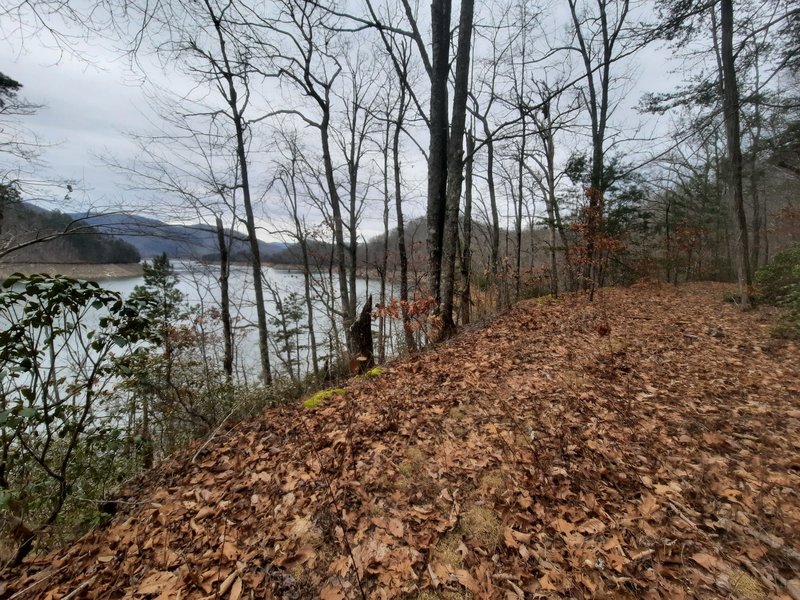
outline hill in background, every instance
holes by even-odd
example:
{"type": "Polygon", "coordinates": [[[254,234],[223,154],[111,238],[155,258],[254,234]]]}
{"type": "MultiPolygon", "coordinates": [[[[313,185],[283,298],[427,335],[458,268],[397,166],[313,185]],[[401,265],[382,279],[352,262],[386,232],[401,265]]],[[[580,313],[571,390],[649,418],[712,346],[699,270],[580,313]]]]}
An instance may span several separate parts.
{"type": "MultiPolygon", "coordinates": [[[[217,231],[212,227],[204,224],[186,225],[172,225],[156,219],[124,213],[110,213],[102,214],[81,213],[73,215],[103,232],[109,234],[134,246],[145,260],[164,253],[170,258],[193,260],[214,260],[219,258],[217,231]]],[[[230,255],[233,261],[248,261],[250,257],[249,242],[245,235],[226,229],[226,236],[232,237],[230,255]]],[[[258,241],[262,259],[267,260],[287,248],[285,243],[258,241]]]]}
{"type": "Polygon", "coordinates": [[[133,245],[124,240],[108,234],[84,221],[76,220],[74,216],[57,211],[49,211],[28,203],[12,202],[5,205],[0,216],[0,251],[16,247],[20,248],[3,256],[1,260],[6,263],[93,263],[97,264],[120,263],[137,263],[141,258],[139,250],[133,245]]]}
{"type": "MultiPolygon", "coordinates": [[[[0,216],[0,250],[20,247],[0,258],[3,263],[134,263],[163,254],[172,259],[195,260],[218,260],[217,230],[205,224],[183,225],[172,225],[156,219],[119,212],[98,214],[88,213],[65,213],[45,209],[34,204],[14,201],[5,205],[0,216]]],[[[241,262],[250,261],[250,247],[246,236],[226,229],[226,236],[229,240],[231,260],[241,262]]],[[[262,260],[271,261],[289,247],[284,243],[259,241],[262,260]]]]}

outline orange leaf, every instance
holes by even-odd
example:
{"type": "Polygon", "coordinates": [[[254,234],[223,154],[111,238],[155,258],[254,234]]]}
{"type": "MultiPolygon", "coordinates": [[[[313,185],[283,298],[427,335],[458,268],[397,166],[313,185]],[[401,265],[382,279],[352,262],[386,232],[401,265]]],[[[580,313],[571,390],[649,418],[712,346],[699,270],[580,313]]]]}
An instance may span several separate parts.
{"type": "Polygon", "coordinates": [[[460,584],[462,585],[475,595],[480,595],[480,588],[478,583],[467,570],[461,570],[457,570],[455,574],[460,584]]]}
{"type": "Polygon", "coordinates": [[[692,554],[691,559],[702,566],[706,569],[710,571],[718,569],[722,566],[722,562],[716,557],[712,555],[705,553],[697,553],[693,555],[692,554]]]}
{"type": "Polygon", "coordinates": [[[241,579],[237,577],[232,586],[230,592],[229,596],[229,600],[239,600],[242,594],[243,588],[243,584],[241,579]]]}
{"type": "Polygon", "coordinates": [[[602,533],[606,529],[606,525],[603,522],[596,518],[592,518],[583,523],[578,527],[578,531],[584,533],[593,534],[602,533]]]}
{"type": "Polygon", "coordinates": [[[343,591],[339,588],[334,587],[331,585],[326,585],[320,592],[320,600],[344,600],[346,597],[343,591]]]}

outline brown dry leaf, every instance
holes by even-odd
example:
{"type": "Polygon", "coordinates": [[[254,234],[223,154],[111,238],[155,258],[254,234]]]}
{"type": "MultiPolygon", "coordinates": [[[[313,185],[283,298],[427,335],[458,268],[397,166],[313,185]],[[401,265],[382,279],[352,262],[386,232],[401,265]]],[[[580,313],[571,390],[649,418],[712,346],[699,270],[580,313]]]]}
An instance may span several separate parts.
{"type": "Polygon", "coordinates": [[[398,538],[402,538],[404,534],[404,527],[402,521],[395,518],[391,518],[388,523],[388,531],[393,535],[398,538]]]}
{"type": "Polygon", "coordinates": [[[243,584],[242,579],[237,577],[230,589],[230,593],[227,600],[240,600],[243,590],[243,584]]]}
{"type": "Polygon", "coordinates": [[[341,577],[345,577],[348,573],[352,565],[352,561],[349,556],[340,555],[332,562],[329,567],[329,571],[338,575],[341,577]]]}
{"type": "Polygon", "coordinates": [[[507,546],[511,548],[518,548],[519,544],[513,535],[511,528],[505,527],[503,531],[504,541],[507,546]]]}
{"type": "Polygon", "coordinates": [[[606,530],[606,525],[598,519],[594,518],[586,521],[580,524],[577,529],[583,533],[592,534],[596,534],[601,533],[606,530]]]}
{"type": "Polygon", "coordinates": [[[149,594],[160,593],[167,589],[173,589],[177,580],[177,575],[171,572],[157,571],[150,574],[142,580],[136,590],[137,594],[145,595],[149,594]]]}
{"type": "Polygon", "coordinates": [[[476,579],[466,570],[461,569],[454,572],[459,583],[475,595],[481,595],[481,589],[476,579]]]}
{"type": "Polygon", "coordinates": [[[575,525],[563,519],[559,518],[552,522],[552,524],[555,529],[561,533],[568,534],[575,530],[575,525]]]}
{"type": "Polygon", "coordinates": [[[702,435],[703,439],[707,444],[712,445],[721,444],[725,442],[725,438],[717,433],[705,432],[702,435]]]}
{"type": "Polygon", "coordinates": [[[227,541],[223,543],[221,550],[221,555],[227,559],[233,561],[237,559],[239,555],[239,552],[236,546],[232,543],[227,541]]]}
{"type": "Polygon", "coordinates": [[[656,498],[651,494],[644,494],[641,501],[640,512],[643,517],[649,517],[657,510],[658,506],[658,502],[656,498]]]}
{"type": "Polygon", "coordinates": [[[313,558],[316,554],[314,547],[309,545],[307,545],[294,552],[294,553],[283,558],[275,561],[275,564],[279,565],[287,569],[289,569],[295,566],[304,564],[313,558]]]}
{"type": "Polygon", "coordinates": [[[321,589],[320,594],[320,600],[345,600],[346,596],[342,589],[331,585],[327,585],[321,589]]]}
{"type": "Polygon", "coordinates": [[[196,594],[228,600],[242,586],[240,597],[324,597],[337,600],[357,596],[356,572],[370,598],[409,598],[430,580],[452,587],[462,570],[463,593],[489,600],[519,596],[514,585],[538,597],[568,595],[626,600],[681,600],[702,589],[705,595],[734,593],[718,587],[729,571],[721,555],[769,578],[780,570],[800,533],[800,496],[783,491],[799,489],[800,368],[795,343],[776,344],[770,337],[770,315],[757,309],[746,314],[720,301],[724,288],[714,284],[647,286],[605,290],[591,304],[582,295],[520,302],[505,313],[427,352],[395,359],[378,380],[357,378],[345,384],[348,391],[313,413],[293,404],[274,406],[213,438],[194,462],[195,447],[162,463],[119,492],[119,513],[111,523],[46,556],[31,556],[22,567],[3,574],[2,595],[10,596],[41,580],[47,582],[22,595],[33,600],[62,598],[94,575],[93,590],[132,599],[143,584],[151,597],[196,594]],[[463,513],[476,505],[497,521],[485,548],[477,537],[461,530],[463,513]],[[457,540],[449,568],[430,553],[447,535],[457,540]],[[509,485],[482,485],[498,471],[509,485]],[[712,328],[726,332],[722,340],[706,333],[712,328]],[[601,338],[596,332],[602,323],[612,334],[601,338]]]}
{"type": "Polygon", "coordinates": [[[690,557],[693,561],[702,566],[709,571],[718,570],[723,566],[723,563],[715,556],[705,553],[696,553],[690,557]]]}
{"type": "Polygon", "coordinates": [[[199,510],[195,516],[195,519],[198,521],[202,520],[207,517],[212,515],[217,511],[212,507],[208,506],[204,506],[199,510]]]}
{"type": "Polygon", "coordinates": [[[629,564],[630,560],[624,556],[617,554],[611,554],[606,555],[606,561],[616,572],[623,573],[625,565],[629,564]]]}
{"type": "Polygon", "coordinates": [[[542,589],[549,591],[559,591],[557,586],[551,581],[550,573],[546,573],[538,579],[539,583],[542,589]]]}

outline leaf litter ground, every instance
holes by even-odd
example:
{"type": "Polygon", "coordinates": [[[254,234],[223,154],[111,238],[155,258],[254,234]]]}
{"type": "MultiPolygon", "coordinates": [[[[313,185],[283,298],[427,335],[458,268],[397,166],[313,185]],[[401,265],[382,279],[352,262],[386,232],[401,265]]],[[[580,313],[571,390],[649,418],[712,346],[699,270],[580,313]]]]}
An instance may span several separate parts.
{"type": "Polygon", "coordinates": [[[472,598],[800,598],[800,355],[796,344],[770,339],[771,316],[764,310],[743,314],[722,300],[724,287],[701,284],[676,287],[652,285],[604,291],[595,304],[578,297],[523,302],[497,318],[429,352],[395,361],[378,377],[357,379],[312,411],[299,405],[276,407],[155,468],[124,493],[113,522],[46,556],[30,558],[21,570],[6,573],[0,596],[15,598],[221,598],[235,600],[254,598],[417,598],[426,600],[472,598]]]}

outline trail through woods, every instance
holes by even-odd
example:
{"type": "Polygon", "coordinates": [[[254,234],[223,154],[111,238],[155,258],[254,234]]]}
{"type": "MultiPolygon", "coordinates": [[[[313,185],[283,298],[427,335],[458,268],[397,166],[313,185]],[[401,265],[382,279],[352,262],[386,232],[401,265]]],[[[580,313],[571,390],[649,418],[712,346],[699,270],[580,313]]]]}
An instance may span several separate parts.
{"type": "Polygon", "coordinates": [[[677,287],[650,285],[604,291],[593,305],[580,298],[523,302],[501,316],[429,352],[396,361],[375,378],[359,378],[313,411],[298,405],[276,407],[157,467],[127,489],[113,522],[46,556],[30,558],[22,570],[4,574],[0,598],[320,598],[331,600],[350,598],[800,598],[800,355],[797,345],[770,338],[771,316],[763,309],[744,314],[722,300],[724,287],[704,284],[677,287]]]}

